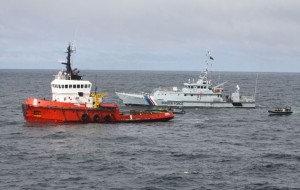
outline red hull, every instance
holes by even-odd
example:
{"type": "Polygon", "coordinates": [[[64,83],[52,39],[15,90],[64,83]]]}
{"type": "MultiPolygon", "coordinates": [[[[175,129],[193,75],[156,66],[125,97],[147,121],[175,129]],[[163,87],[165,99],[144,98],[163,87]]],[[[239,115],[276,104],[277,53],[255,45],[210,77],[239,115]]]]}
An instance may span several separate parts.
{"type": "Polygon", "coordinates": [[[174,115],[172,112],[166,111],[151,110],[143,111],[132,111],[128,114],[122,113],[120,111],[116,104],[101,104],[100,108],[96,109],[91,108],[87,108],[85,104],[80,104],[57,102],[49,100],[43,100],[39,99],[29,98],[26,102],[22,103],[23,115],[27,122],[54,123],[75,122],[88,123],[92,122],[99,123],[129,122],[135,122],[158,121],[167,121],[173,119],[174,115]]]}

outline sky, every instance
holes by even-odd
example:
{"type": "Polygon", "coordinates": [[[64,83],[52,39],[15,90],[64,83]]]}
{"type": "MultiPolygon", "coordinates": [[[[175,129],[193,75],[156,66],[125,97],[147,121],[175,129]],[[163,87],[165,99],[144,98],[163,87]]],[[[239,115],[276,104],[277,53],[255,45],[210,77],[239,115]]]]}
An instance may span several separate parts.
{"type": "Polygon", "coordinates": [[[214,58],[211,69],[217,71],[273,72],[300,72],[300,0],[294,0],[8,0],[0,0],[0,69],[64,69],[63,65],[58,62],[65,60],[65,51],[69,42],[73,43],[76,48],[76,52],[72,58],[73,66],[83,70],[146,70],[179,71],[202,71],[208,50],[214,58]]]}

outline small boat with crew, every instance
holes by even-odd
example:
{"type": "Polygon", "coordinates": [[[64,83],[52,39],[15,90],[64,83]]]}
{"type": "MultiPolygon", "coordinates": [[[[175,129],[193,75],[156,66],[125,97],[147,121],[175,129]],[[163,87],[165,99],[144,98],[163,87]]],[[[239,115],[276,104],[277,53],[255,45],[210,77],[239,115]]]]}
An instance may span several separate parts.
{"type": "Polygon", "coordinates": [[[166,110],[132,110],[128,112],[122,112],[116,104],[106,103],[102,102],[107,93],[91,93],[92,84],[89,80],[84,80],[77,69],[71,69],[71,55],[74,51],[70,42],[66,52],[67,54],[67,61],[61,63],[67,66],[65,71],[59,71],[55,78],[51,83],[52,95],[52,100],[33,98],[28,98],[27,101],[22,103],[23,116],[27,122],[36,122],[45,123],[47,122],[64,123],[68,122],[73,123],[88,123],[92,122],[97,123],[135,122],[166,121],[173,119],[174,115],[173,112],[166,110]]]}
{"type": "Polygon", "coordinates": [[[208,51],[207,55],[206,66],[204,70],[200,75],[196,82],[190,80],[186,83],[183,84],[182,90],[177,87],[169,87],[165,88],[161,87],[154,89],[152,93],[136,93],[120,92],[116,92],[116,95],[119,97],[123,104],[128,105],[151,106],[156,106],[163,107],[161,106],[174,107],[206,107],[241,108],[255,108],[255,92],[253,96],[240,96],[240,88],[238,84],[236,87],[236,91],[231,94],[231,96],[223,96],[224,85],[226,82],[221,83],[217,85],[213,86],[208,74],[208,61],[213,60],[208,51]]]}
{"type": "Polygon", "coordinates": [[[289,115],[293,113],[292,108],[291,110],[291,106],[287,106],[281,107],[282,106],[278,106],[276,107],[272,110],[268,110],[269,115],[289,115]]]}
{"type": "Polygon", "coordinates": [[[166,110],[171,111],[175,114],[185,114],[186,113],[184,109],[185,108],[179,107],[154,107],[160,110],[166,110]]]}
{"type": "Polygon", "coordinates": [[[180,107],[176,108],[178,107],[174,107],[169,110],[171,111],[175,114],[185,114],[186,113],[184,109],[180,107]]]}

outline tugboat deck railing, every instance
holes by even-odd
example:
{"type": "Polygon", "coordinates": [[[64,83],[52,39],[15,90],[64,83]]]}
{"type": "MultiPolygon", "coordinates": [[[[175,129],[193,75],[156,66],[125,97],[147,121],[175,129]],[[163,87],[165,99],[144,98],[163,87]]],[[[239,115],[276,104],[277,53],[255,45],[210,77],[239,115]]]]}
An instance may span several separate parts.
{"type": "Polygon", "coordinates": [[[253,96],[241,96],[240,99],[242,102],[255,102],[255,97],[253,96]]]}

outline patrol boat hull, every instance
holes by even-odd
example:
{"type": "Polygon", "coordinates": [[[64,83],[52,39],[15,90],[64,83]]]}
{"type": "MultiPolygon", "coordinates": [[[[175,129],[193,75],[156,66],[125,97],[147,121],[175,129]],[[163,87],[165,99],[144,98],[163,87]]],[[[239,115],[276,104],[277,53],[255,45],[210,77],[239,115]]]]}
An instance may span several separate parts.
{"type": "Polygon", "coordinates": [[[194,99],[188,99],[183,97],[185,96],[178,93],[176,99],[169,99],[167,98],[163,99],[159,99],[154,96],[145,94],[123,93],[125,92],[116,92],[117,96],[122,100],[122,103],[128,106],[132,105],[137,106],[151,106],[166,107],[164,106],[173,107],[191,107],[189,108],[197,107],[201,107],[222,108],[255,108],[255,102],[250,100],[234,101],[228,99],[223,101],[224,100],[209,101],[201,100],[201,94],[197,97],[196,95],[194,99]],[[180,96],[182,97],[184,98],[180,98],[180,96]]]}

